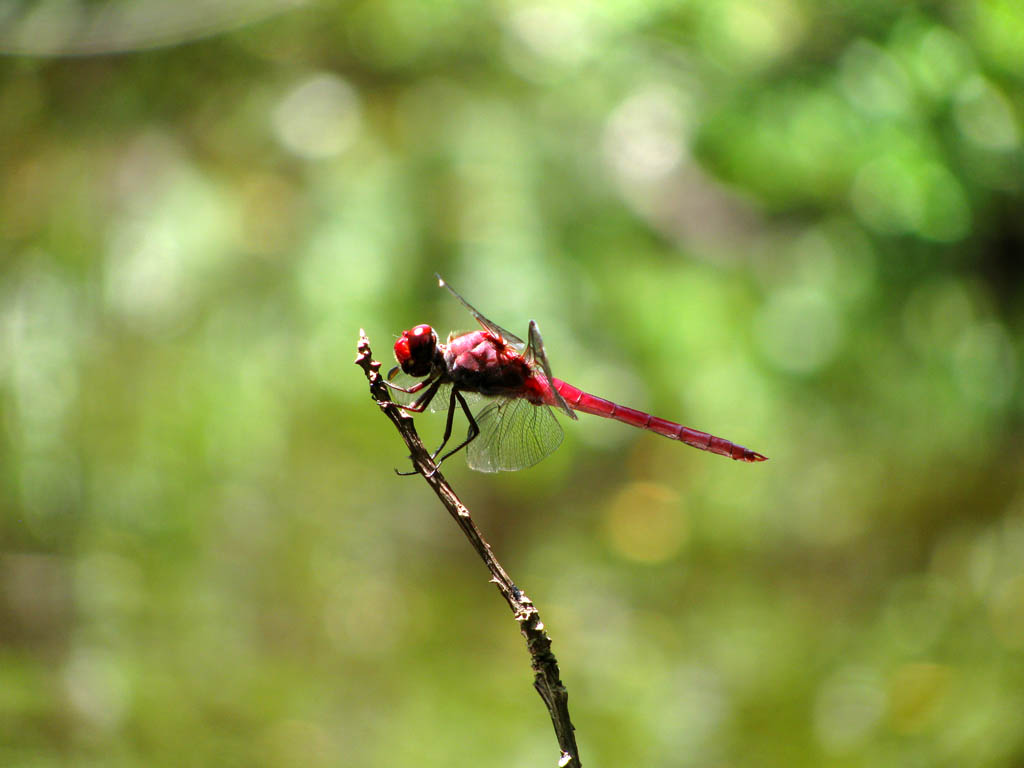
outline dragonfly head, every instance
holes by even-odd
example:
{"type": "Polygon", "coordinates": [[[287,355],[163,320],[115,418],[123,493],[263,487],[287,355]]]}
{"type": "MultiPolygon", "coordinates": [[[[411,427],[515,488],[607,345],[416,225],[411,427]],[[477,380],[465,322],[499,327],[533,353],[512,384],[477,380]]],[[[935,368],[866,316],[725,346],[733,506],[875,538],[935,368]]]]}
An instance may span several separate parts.
{"type": "Polygon", "coordinates": [[[394,354],[403,372],[410,376],[419,377],[425,376],[430,373],[435,359],[438,343],[438,337],[430,325],[421,324],[403,332],[401,336],[394,345],[394,354]]]}

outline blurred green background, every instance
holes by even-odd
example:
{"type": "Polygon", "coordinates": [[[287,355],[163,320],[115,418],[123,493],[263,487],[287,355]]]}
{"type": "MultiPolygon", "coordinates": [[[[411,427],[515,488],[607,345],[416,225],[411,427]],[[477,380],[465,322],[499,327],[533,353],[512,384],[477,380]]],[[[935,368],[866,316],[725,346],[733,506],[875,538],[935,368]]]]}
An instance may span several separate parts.
{"type": "MultiPolygon", "coordinates": [[[[735,440],[773,459],[748,466],[584,415],[554,456],[528,471],[487,477],[454,460],[446,471],[516,581],[535,599],[556,645],[585,766],[1021,766],[1024,757],[1024,398],[1022,394],[1024,5],[1014,0],[926,2],[755,0],[487,3],[399,0],[348,3],[63,2],[0,5],[0,198],[0,766],[554,766],[558,751],[515,624],[471,549],[422,481],[395,477],[405,452],[352,363],[360,326],[388,366],[395,334],[419,322],[464,331],[473,322],[431,277],[437,270],[482,311],[517,333],[539,321],[556,374],[590,391],[735,440]]],[[[417,419],[429,443],[440,438],[442,417],[417,419]]]]}

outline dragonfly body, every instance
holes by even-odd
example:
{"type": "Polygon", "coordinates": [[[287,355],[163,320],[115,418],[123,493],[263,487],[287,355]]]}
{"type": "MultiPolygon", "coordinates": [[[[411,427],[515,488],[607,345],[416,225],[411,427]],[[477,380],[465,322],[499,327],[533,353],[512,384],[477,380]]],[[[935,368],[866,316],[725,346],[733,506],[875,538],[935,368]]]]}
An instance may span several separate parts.
{"type": "Polygon", "coordinates": [[[416,397],[412,402],[400,406],[412,412],[422,412],[436,400],[447,403],[447,425],[441,445],[433,455],[435,459],[451,437],[455,410],[460,407],[469,421],[467,439],[443,456],[438,463],[466,447],[469,466],[482,471],[516,470],[530,466],[551,453],[562,440],[562,432],[552,412],[553,407],[575,421],[577,411],[613,419],[719,455],[746,462],[765,461],[765,456],[732,442],[590,394],[552,376],[536,322],[530,322],[528,343],[489,321],[439,278],[440,282],[475,316],[483,329],[448,337],[447,343],[441,343],[430,325],[418,325],[404,332],[395,344],[395,355],[399,365],[387,376],[390,381],[399,370],[419,381],[407,387],[388,383],[393,389],[416,397]],[[486,404],[475,416],[467,404],[466,394],[483,396],[486,404]],[[437,397],[444,390],[446,398],[437,397]]]}
{"type": "Polygon", "coordinates": [[[443,351],[447,377],[463,391],[473,392],[489,397],[523,397],[536,405],[554,405],[547,382],[536,375],[534,370],[513,346],[488,331],[481,330],[450,337],[443,351]]]}

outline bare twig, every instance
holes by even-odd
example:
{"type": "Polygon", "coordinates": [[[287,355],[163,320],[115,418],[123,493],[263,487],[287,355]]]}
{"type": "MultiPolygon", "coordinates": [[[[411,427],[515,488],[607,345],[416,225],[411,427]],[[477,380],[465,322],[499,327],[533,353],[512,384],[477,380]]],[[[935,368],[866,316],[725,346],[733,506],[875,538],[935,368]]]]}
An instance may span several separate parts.
{"type": "Polygon", "coordinates": [[[372,353],[365,331],[361,330],[356,363],[363,369],[369,381],[371,396],[396,427],[409,449],[414,468],[429,484],[473,546],[491,573],[491,581],[496,584],[511,609],[525,639],[535,675],[534,685],[548,709],[561,752],[558,768],[578,768],[581,764],[567,705],[568,692],[561,681],[557,661],[551,650],[551,641],[546,633],[538,611],[531,600],[518,588],[498,561],[465,507],[435,465],[418,435],[412,418],[394,405],[379,373],[380,363],[372,359],[372,353]]]}

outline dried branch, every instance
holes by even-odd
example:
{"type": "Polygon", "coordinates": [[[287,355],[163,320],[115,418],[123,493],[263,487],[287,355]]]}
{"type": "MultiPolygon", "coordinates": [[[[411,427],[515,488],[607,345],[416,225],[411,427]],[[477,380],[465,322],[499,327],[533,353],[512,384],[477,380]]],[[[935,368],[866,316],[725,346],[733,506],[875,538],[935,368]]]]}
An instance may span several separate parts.
{"type": "Polygon", "coordinates": [[[525,639],[535,675],[534,685],[548,709],[561,752],[558,768],[578,768],[581,764],[567,705],[568,692],[561,681],[557,661],[551,650],[551,641],[546,633],[538,611],[531,600],[515,584],[495,557],[491,549],[472,519],[470,512],[460,500],[434,464],[416,431],[413,419],[394,404],[379,372],[381,364],[373,360],[369,341],[361,328],[356,363],[363,369],[369,381],[371,396],[396,427],[409,449],[414,468],[432,488],[486,565],[491,574],[491,581],[496,584],[511,609],[525,639]]]}

